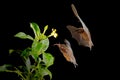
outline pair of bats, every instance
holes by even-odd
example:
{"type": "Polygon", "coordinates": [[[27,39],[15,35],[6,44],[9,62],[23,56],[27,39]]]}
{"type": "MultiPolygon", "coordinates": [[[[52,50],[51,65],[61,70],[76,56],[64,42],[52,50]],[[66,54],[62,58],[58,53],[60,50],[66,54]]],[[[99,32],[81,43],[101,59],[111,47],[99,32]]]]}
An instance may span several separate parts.
{"type": "MultiPolygon", "coordinates": [[[[74,5],[75,4],[71,4],[71,7],[74,14],[78,19],[81,23],[82,24],[82,28],[78,28],[71,25],[67,25],[67,28],[70,32],[72,36],[72,38],[73,38],[79,43],[77,44],[87,47],[89,47],[91,51],[92,47],[93,45],[94,47],[92,40],[91,41],[91,36],[89,30],[85,24],[79,16],[77,11],[74,5]]],[[[57,45],[59,49],[67,61],[73,63],[75,67],[78,65],[74,56],[71,46],[70,42],[66,39],[64,40],[65,44],[55,44],[53,45],[57,45]]]]}

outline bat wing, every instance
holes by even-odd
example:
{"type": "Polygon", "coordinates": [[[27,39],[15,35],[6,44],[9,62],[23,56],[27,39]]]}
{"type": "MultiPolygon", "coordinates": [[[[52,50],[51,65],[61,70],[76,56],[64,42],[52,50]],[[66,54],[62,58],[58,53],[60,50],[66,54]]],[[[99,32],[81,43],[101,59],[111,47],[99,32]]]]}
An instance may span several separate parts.
{"type": "Polygon", "coordinates": [[[83,45],[85,42],[82,37],[80,33],[81,33],[81,29],[79,28],[73,27],[75,26],[68,25],[67,28],[70,32],[72,36],[72,38],[73,38],[77,41],[79,45],[83,45]]]}
{"type": "Polygon", "coordinates": [[[74,56],[73,51],[71,47],[71,46],[70,42],[66,39],[63,41],[67,44],[65,44],[66,46],[68,56],[70,60],[68,61],[72,63],[73,63],[75,67],[78,65],[74,56]]]}
{"type": "MultiPolygon", "coordinates": [[[[89,30],[78,14],[78,13],[75,7],[74,4],[71,4],[71,7],[74,14],[79,20],[80,21],[85,32],[84,32],[86,34],[86,37],[88,37],[89,38],[89,42],[88,41],[84,41],[83,39],[82,44],[83,42],[86,42],[86,44],[83,45],[88,46],[91,49],[92,46],[93,46],[93,43],[91,39],[91,35],[89,30]],[[88,43],[88,44],[87,44],[88,43]]],[[[82,36],[84,35],[82,34],[82,36]]],[[[85,36],[84,36],[85,37],[85,36]]]]}
{"type": "Polygon", "coordinates": [[[60,48],[59,49],[67,61],[73,63],[75,67],[78,65],[74,56],[72,49],[70,45],[70,42],[69,41],[65,39],[65,41],[64,39],[65,44],[54,44],[56,45],[60,48]]]}
{"type": "Polygon", "coordinates": [[[79,16],[77,11],[73,3],[72,5],[71,3],[71,7],[73,12],[75,16],[79,19],[79,16]]]}
{"type": "Polygon", "coordinates": [[[70,32],[72,36],[72,38],[74,38],[78,43],[79,44],[80,43],[82,39],[79,33],[76,31],[79,29],[73,26],[69,25],[68,24],[67,28],[70,32]]]}
{"type": "Polygon", "coordinates": [[[83,27],[84,31],[84,37],[88,38],[87,41],[88,44],[84,45],[90,48],[90,51],[93,45],[94,47],[92,40],[91,39],[91,35],[89,30],[85,24],[79,16],[79,19],[83,27]]]}
{"type": "Polygon", "coordinates": [[[89,37],[90,37],[90,33],[87,27],[83,21],[78,14],[78,13],[74,5],[75,4],[71,4],[71,7],[74,14],[79,20],[81,23],[83,28],[89,37]]]}
{"type": "Polygon", "coordinates": [[[89,30],[85,24],[80,17],[80,22],[81,22],[84,30],[84,34],[85,32],[87,39],[88,37],[88,45],[87,45],[91,50],[92,46],[94,46],[94,45],[91,39],[91,35],[89,30]]]}
{"type": "Polygon", "coordinates": [[[72,36],[72,38],[73,38],[77,41],[79,45],[82,45],[90,48],[90,50],[92,45],[91,44],[92,40],[91,42],[91,37],[89,37],[87,32],[82,28],[77,28],[73,26],[69,25],[68,24],[67,28],[70,32],[72,36]]]}

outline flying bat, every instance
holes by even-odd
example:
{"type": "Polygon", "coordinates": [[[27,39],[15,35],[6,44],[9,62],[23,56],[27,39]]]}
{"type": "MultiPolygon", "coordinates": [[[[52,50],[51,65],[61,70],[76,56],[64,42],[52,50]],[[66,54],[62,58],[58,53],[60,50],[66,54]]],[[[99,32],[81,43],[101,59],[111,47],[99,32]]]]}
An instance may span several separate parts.
{"type": "Polygon", "coordinates": [[[60,51],[63,55],[67,61],[73,63],[75,67],[78,65],[74,56],[71,46],[70,42],[66,39],[64,40],[65,44],[59,44],[61,43],[57,44],[53,44],[56,45],[57,45],[60,51]]]}
{"type": "Polygon", "coordinates": [[[74,5],[72,4],[71,3],[71,7],[74,14],[78,19],[81,23],[82,25],[82,27],[78,28],[71,25],[67,25],[67,28],[70,32],[72,36],[72,38],[73,38],[77,41],[79,45],[82,45],[86,47],[89,47],[90,49],[90,51],[93,45],[93,43],[91,39],[91,35],[89,30],[85,24],[79,16],[77,11],[74,5]]]}

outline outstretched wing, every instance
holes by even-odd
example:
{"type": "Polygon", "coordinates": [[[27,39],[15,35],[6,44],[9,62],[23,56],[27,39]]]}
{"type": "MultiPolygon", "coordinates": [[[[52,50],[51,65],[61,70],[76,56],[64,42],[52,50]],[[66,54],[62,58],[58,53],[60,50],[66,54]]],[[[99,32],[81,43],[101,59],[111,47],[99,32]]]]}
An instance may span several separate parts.
{"type": "Polygon", "coordinates": [[[78,28],[77,28],[73,26],[69,25],[65,27],[67,27],[67,28],[70,32],[72,36],[72,38],[74,38],[78,43],[79,44],[82,42],[82,40],[81,42],[82,38],[80,34],[79,32],[78,34],[78,28]]]}
{"type": "MultiPolygon", "coordinates": [[[[80,35],[82,35],[85,39],[85,37],[89,39],[86,39],[90,41],[87,41],[88,43],[87,45],[87,43],[83,45],[90,47],[90,50],[93,45],[93,43],[91,39],[91,35],[89,29],[87,27],[78,14],[78,13],[74,5],[75,4],[71,4],[71,7],[74,14],[79,20],[81,23],[84,30],[84,33],[80,35]]],[[[82,42],[86,42],[86,41],[82,41],[82,42]]]]}
{"type": "Polygon", "coordinates": [[[88,46],[88,44],[89,38],[88,38],[86,33],[85,33],[83,28],[77,28],[73,26],[69,25],[68,24],[67,28],[70,32],[72,36],[72,38],[73,38],[77,41],[79,45],[88,46]]]}
{"type": "Polygon", "coordinates": [[[71,47],[70,42],[66,39],[64,40],[65,44],[54,44],[56,45],[60,48],[59,49],[67,61],[73,63],[75,67],[78,65],[74,56],[73,51],[71,47]]]}

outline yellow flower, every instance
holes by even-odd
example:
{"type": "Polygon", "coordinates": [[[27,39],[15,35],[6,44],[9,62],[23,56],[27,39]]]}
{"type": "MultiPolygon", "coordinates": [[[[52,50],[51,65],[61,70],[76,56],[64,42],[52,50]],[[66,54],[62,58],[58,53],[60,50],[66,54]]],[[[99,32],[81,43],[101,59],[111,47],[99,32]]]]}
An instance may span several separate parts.
{"type": "Polygon", "coordinates": [[[55,32],[54,37],[57,38],[58,34],[56,33],[55,32]]]}
{"type": "Polygon", "coordinates": [[[57,30],[56,29],[52,29],[52,31],[50,35],[48,37],[54,36],[53,37],[57,38],[58,34],[56,32],[57,30]]]}

